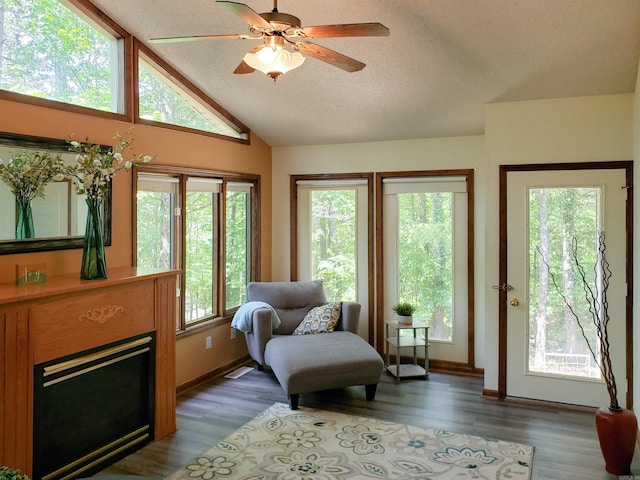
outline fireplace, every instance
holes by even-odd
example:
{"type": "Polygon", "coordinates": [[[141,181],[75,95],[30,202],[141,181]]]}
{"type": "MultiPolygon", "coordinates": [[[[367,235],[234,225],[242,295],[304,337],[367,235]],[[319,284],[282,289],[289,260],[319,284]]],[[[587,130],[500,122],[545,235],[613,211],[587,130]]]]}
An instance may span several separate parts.
{"type": "MultiPolygon", "coordinates": [[[[176,283],[178,271],[143,270],[132,267],[115,267],[110,270],[108,279],[97,281],[81,280],[78,275],[50,276],[45,284],[21,286],[0,282],[0,414],[0,464],[10,466],[37,480],[45,476],[52,479],[75,476],[88,476],[93,469],[99,469],[98,464],[89,466],[92,461],[83,460],[84,473],[74,469],[50,477],[60,466],[48,464],[59,441],[73,433],[62,421],[81,427],[81,431],[97,432],[99,419],[113,411],[124,412],[130,404],[147,405],[154,402],[147,413],[139,415],[148,419],[139,427],[149,433],[135,434],[124,444],[95,457],[108,457],[108,462],[120,456],[118,449],[127,450],[127,442],[135,447],[144,443],[143,436],[155,441],[166,437],[176,431],[175,345],[176,283]],[[148,344],[151,365],[131,367],[126,370],[148,369],[148,373],[139,374],[136,378],[148,380],[130,390],[141,392],[135,400],[118,404],[120,395],[111,393],[123,376],[107,372],[105,379],[97,382],[101,389],[97,393],[77,394],[73,381],[83,386],[82,374],[44,388],[44,383],[59,375],[54,368],[44,369],[93,353],[146,337],[156,338],[148,344]],[[62,401],[50,402],[46,397],[48,388],[62,388],[62,401]],[[82,411],[86,404],[98,403],[95,418],[82,411]],[[37,456],[38,474],[33,475],[37,456]],[[65,405],[72,408],[72,414],[64,410],[65,405]],[[150,396],[143,392],[145,388],[152,392],[150,396]]],[[[78,441],[73,438],[66,443],[75,445],[78,441]]]]}
{"type": "Polygon", "coordinates": [[[89,476],[146,444],[154,438],[155,364],[155,332],[149,332],[78,353],[35,365],[34,374],[33,465],[33,479],[56,480],[89,476]]]}

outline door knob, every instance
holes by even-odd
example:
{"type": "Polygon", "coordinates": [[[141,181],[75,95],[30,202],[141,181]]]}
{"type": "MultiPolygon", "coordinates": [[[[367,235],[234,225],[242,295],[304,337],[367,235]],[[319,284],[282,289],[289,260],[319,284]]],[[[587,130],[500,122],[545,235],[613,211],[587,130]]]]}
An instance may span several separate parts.
{"type": "Polygon", "coordinates": [[[519,303],[518,299],[514,298],[512,299],[511,299],[509,303],[510,303],[511,306],[515,306],[514,307],[519,305],[519,303]]]}

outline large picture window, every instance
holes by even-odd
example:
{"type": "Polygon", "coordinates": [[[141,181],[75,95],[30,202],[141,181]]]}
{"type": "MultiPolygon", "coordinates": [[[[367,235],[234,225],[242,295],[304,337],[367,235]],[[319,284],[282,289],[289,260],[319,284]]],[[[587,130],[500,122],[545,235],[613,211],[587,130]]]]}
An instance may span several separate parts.
{"type": "Polygon", "coordinates": [[[381,257],[383,270],[384,321],[393,319],[392,305],[405,300],[415,306],[414,319],[429,326],[430,358],[465,365],[469,360],[471,329],[469,302],[471,291],[469,264],[471,233],[469,228],[470,204],[470,174],[466,171],[460,171],[460,176],[435,172],[403,176],[401,172],[381,176],[382,203],[383,213],[381,227],[383,248],[381,257]]]}
{"type": "Polygon", "coordinates": [[[70,4],[54,0],[3,0],[0,5],[0,89],[8,91],[62,102],[103,111],[123,113],[121,72],[119,66],[123,51],[122,41],[83,16],[81,12],[70,4]]]}
{"type": "Polygon", "coordinates": [[[175,167],[164,168],[172,171],[159,173],[149,166],[136,170],[137,180],[136,203],[136,265],[142,267],[182,269],[179,285],[180,308],[177,329],[182,330],[228,316],[244,302],[247,282],[257,278],[257,258],[254,254],[258,238],[252,227],[257,221],[257,177],[253,176],[239,181],[237,176],[231,177],[226,174],[204,176],[201,170],[196,172],[175,167]]]}
{"type": "Polygon", "coordinates": [[[292,221],[294,238],[292,244],[295,248],[292,277],[299,280],[319,280],[323,282],[327,298],[333,301],[348,301],[360,303],[361,311],[358,333],[365,338],[373,339],[373,330],[370,318],[372,295],[372,278],[369,267],[373,252],[371,248],[373,242],[371,225],[369,219],[372,212],[372,175],[338,175],[328,176],[301,175],[292,177],[292,191],[296,214],[292,221]]]}

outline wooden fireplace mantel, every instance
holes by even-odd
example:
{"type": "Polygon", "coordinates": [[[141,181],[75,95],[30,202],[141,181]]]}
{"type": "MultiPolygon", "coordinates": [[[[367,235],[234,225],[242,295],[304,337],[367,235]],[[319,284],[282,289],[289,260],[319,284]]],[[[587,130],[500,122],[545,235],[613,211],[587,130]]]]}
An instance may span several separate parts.
{"type": "Polygon", "coordinates": [[[0,282],[0,464],[19,469],[25,474],[32,475],[34,365],[151,331],[156,331],[155,396],[155,439],[163,438],[176,430],[175,338],[176,312],[176,277],[179,272],[174,270],[166,271],[124,267],[109,270],[109,278],[102,280],[81,280],[78,275],[54,276],[42,284],[16,286],[0,282]]]}

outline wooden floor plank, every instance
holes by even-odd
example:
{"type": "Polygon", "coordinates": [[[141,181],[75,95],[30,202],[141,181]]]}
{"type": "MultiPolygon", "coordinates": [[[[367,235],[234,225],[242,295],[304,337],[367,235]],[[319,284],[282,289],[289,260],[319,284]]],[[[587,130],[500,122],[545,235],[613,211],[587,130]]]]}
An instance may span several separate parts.
{"type": "MultiPolygon", "coordinates": [[[[512,404],[480,398],[484,383],[481,378],[456,376],[432,373],[429,380],[409,379],[398,382],[385,372],[373,403],[365,400],[364,386],[301,395],[300,405],[432,428],[529,444],[535,447],[532,480],[612,480],[619,477],[606,474],[596,435],[593,413],[562,410],[553,407],[512,404]]],[[[269,369],[262,372],[255,370],[234,380],[220,377],[205,382],[179,395],[177,401],[178,431],[167,438],[149,445],[103,471],[98,475],[129,474],[165,477],[220,441],[275,402],[287,402],[287,398],[269,369]]],[[[640,466],[634,462],[633,473],[640,475],[640,466]]]]}

